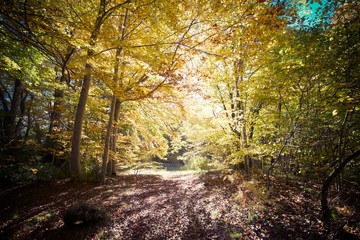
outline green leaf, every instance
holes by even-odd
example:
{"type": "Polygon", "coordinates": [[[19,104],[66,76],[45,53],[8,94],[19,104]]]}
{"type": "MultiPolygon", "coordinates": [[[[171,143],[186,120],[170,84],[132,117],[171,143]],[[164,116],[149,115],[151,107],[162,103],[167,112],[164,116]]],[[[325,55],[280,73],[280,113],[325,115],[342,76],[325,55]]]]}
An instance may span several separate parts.
{"type": "Polygon", "coordinates": [[[1,61],[2,59],[2,65],[4,65],[4,68],[10,71],[15,70],[21,70],[20,66],[14,61],[8,57],[6,56],[2,56],[1,61]]]}

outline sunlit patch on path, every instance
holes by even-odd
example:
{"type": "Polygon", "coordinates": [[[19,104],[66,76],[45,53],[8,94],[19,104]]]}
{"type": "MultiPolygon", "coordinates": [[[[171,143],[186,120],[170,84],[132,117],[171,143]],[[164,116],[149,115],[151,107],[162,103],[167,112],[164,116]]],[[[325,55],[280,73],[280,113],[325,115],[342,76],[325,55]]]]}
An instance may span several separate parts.
{"type": "MultiPolygon", "coordinates": [[[[159,171],[157,176],[160,176],[153,182],[141,187],[142,191],[135,194],[130,199],[124,195],[118,197],[126,204],[117,209],[112,224],[111,228],[105,231],[104,239],[110,238],[139,239],[232,239],[229,234],[228,230],[224,223],[213,218],[211,212],[216,209],[208,209],[210,192],[206,189],[197,172],[173,172],[159,171]]],[[[137,177],[141,178],[145,175],[138,175],[137,177]]],[[[146,172],[152,175],[153,172],[146,172]]]]}

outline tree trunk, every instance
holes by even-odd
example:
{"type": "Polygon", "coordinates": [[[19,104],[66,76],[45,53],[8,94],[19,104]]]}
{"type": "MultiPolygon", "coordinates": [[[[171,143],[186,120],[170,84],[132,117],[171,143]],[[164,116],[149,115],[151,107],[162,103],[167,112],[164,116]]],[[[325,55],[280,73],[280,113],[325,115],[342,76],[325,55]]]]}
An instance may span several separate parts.
{"type": "Polygon", "coordinates": [[[85,73],[80,94],[80,97],[75,116],[74,127],[72,139],[72,144],[70,160],[70,170],[73,175],[78,176],[81,174],[80,151],[82,132],[82,127],[84,114],[87,100],[93,76],[93,67],[90,62],[91,58],[95,55],[94,50],[102,24],[104,23],[104,19],[106,16],[106,0],[100,0],[99,8],[93,31],[92,31],[89,43],[89,48],[87,54],[87,62],[85,66],[85,73]]]}
{"type": "Polygon", "coordinates": [[[90,64],[87,64],[86,67],[87,72],[84,78],[80,95],[80,97],[75,117],[73,134],[72,141],[72,148],[70,162],[70,170],[73,174],[77,175],[81,174],[80,151],[82,132],[83,119],[87,100],[92,78],[91,68],[90,64]]]}
{"type": "MultiPolygon", "coordinates": [[[[111,143],[115,143],[116,139],[114,137],[111,142],[111,136],[113,133],[113,127],[116,108],[117,103],[118,101],[115,95],[113,95],[111,104],[109,120],[108,125],[106,130],[106,134],[104,146],[104,150],[102,158],[102,170],[101,183],[104,185],[107,173],[110,175],[112,174],[113,163],[111,159],[109,162],[109,149],[112,150],[111,147],[111,143]]],[[[116,52],[114,68],[113,80],[116,85],[119,79],[120,57],[122,52],[122,48],[118,48],[116,52]]],[[[123,21],[120,25],[118,30],[121,30],[121,35],[119,39],[120,42],[124,40],[125,38],[126,24],[128,16],[128,10],[126,9],[125,15],[123,21]]]]}
{"type": "Polygon", "coordinates": [[[21,80],[15,79],[14,84],[14,90],[13,95],[11,101],[11,106],[9,111],[4,121],[5,133],[6,139],[7,137],[7,142],[8,142],[15,138],[17,134],[16,131],[16,118],[19,112],[20,105],[21,101],[22,86],[22,82],[20,81],[21,80]]]}
{"type": "MultiPolygon", "coordinates": [[[[60,89],[55,89],[54,94],[54,103],[50,117],[49,131],[49,134],[52,134],[54,130],[54,129],[58,129],[60,127],[61,115],[61,110],[63,103],[64,91],[60,89]]],[[[65,76],[61,76],[59,80],[59,81],[61,84],[65,82],[65,76]]]]}
{"type": "Polygon", "coordinates": [[[322,187],[321,196],[322,217],[324,222],[328,223],[330,221],[331,217],[331,212],[328,203],[328,194],[330,186],[333,181],[342,171],[347,164],[352,160],[360,156],[360,149],[349,156],[342,160],[338,166],[330,173],[324,182],[322,187]]]}
{"type": "Polygon", "coordinates": [[[295,130],[291,132],[290,133],[285,140],[280,150],[277,155],[276,159],[272,159],[271,164],[268,170],[267,171],[267,190],[271,189],[270,188],[271,182],[270,175],[271,177],[271,172],[275,166],[275,164],[279,161],[284,150],[288,143],[295,133],[295,130]]]}
{"type": "MultiPolygon", "coordinates": [[[[112,174],[113,170],[113,166],[114,162],[112,158],[111,160],[111,156],[107,163],[106,173],[108,177],[109,175],[109,178],[112,174]]],[[[112,147],[111,147],[113,144],[113,139],[110,135],[110,144],[109,148],[110,152],[112,151],[112,147]]]]}
{"type": "MultiPolygon", "coordinates": [[[[110,150],[115,153],[116,151],[116,145],[118,129],[119,118],[120,118],[121,103],[117,98],[116,100],[114,116],[114,122],[113,133],[111,136],[111,143],[110,150]]],[[[108,174],[111,175],[116,174],[116,164],[115,160],[111,159],[110,162],[111,162],[110,167],[112,168],[108,170],[108,174]]]]}
{"type": "Polygon", "coordinates": [[[32,117],[31,112],[32,114],[32,105],[33,107],[34,96],[32,95],[30,95],[30,101],[29,105],[27,109],[27,126],[25,134],[24,139],[27,140],[30,132],[30,130],[32,127],[32,117]]]}
{"type": "MultiPolygon", "coordinates": [[[[51,158],[53,163],[56,161],[58,153],[60,150],[58,142],[60,141],[58,133],[62,132],[61,131],[61,126],[60,124],[62,116],[62,107],[64,104],[63,98],[64,96],[64,90],[56,88],[54,91],[54,102],[50,116],[50,120],[48,132],[48,137],[47,135],[45,145],[48,150],[46,158],[49,159],[51,158]]],[[[63,73],[60,78],[58,80],[60,84],[62,84],[66,81],[66,77],[63,73]]]]}
{"type": "Polygon", "coordinates": [[[106,131],[105,143],[104,150],[102,158],[102,168],[101,183],[104,184],[105,182],[107,170],[108,161],[109,151],[110,139],[112,131],[113,122],[115,109],[116,98],[117,97],[113,96],[110,111],[110,115],[108,125],[106,131]]]}

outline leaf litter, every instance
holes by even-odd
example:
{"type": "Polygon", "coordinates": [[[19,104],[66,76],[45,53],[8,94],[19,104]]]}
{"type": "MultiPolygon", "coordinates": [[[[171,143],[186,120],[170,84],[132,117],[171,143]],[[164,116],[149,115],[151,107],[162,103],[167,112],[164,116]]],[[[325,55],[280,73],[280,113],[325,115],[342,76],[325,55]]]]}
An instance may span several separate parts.
{"type": "MultiPolygon", "coordinates": [[[[2,207],[0,214],[0,239],[105,239],[264,239],[337,239],[322,224],[319,219],[320,209],[319,197],[317,193],[320,185],[315,184],[311,187],[315,192],[304,191],[304,183],[298,180],[291,181],[286,184],[282,180],[276,181],[270,193],[264,191],[262,182],[252,181],[244,181],[239,177],[230,181],[218,171],[201,174],[183,172],[169,173],[165,175],[143,174],[130,174],[117,176],[111,179],[104,185],[100,185],[94,182],[87,182],[77,183],[65,180],[21,186],[5,187],[0,189],[0,203],[2,207]],[[68,206],[80,202],[89,202],[103,205],[110,216],[110,220],[105,224],[85,227],[71,228],[64,226],[62,216],[68,206]]],[[[349,214],[358,215],[359,202],[355,199],[360,195],[352,194],[353,207],[347,207],[338,202],[338,220],[345,219],[349,214]]],[[[345,226],[355,236],[359,236],[359,225],[345,226]]]]}

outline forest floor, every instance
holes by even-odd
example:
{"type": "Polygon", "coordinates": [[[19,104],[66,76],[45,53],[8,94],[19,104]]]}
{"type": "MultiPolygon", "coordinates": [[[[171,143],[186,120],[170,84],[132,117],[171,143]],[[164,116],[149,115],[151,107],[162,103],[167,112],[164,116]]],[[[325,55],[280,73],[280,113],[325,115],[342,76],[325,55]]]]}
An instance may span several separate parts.
{"type": "Polygon", "coordinates": [[[343,229],[353,234],[335,236],[336,231],[329,231],[324,228],[319,218],[319,184],[293,177],[288,181],[277,179],[270,193],[266,192],[262,182],[242,180],[241,176],[227,177],[219,172],[210,172],[203,174],[188,172],[162,172],[151,174],[145,172],[116,176],[103,185],[93,182],[85,182],[77,183],[66,180],[47,182],[29,185],[0,187],[0,239],[51,239],[164,239],[342,239],[358,239],[360,235],[359,221],[352,220],[346,221],[352,215],[352,219],[359,219],[360,195],[358,188],[353,187],[350,193],[333,198],[332,205],[337,207],[337,221],[343,224],[343,229]],[[71,228],[64,226],[62,216],[66,207],[78,202],[89,202],[104,206],[111,219],[104,224],[71,228]]]}

